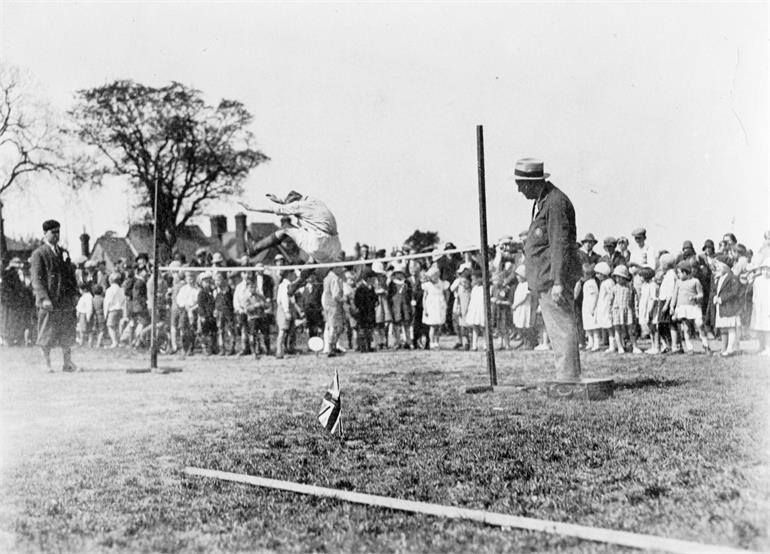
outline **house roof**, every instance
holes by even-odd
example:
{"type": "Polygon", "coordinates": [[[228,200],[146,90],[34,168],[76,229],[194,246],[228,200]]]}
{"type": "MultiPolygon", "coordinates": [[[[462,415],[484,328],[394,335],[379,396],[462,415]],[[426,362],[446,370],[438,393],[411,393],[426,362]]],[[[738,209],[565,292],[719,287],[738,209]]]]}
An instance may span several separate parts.
{"type": "Polygon", "coordinates": [[[112,262],[114,262],[121,258],[133,262],[135,255],[127,238],[123,237],[118,237],[105,235],[97,239],[92,250],[90,259],[103,259],[112,262]]]}

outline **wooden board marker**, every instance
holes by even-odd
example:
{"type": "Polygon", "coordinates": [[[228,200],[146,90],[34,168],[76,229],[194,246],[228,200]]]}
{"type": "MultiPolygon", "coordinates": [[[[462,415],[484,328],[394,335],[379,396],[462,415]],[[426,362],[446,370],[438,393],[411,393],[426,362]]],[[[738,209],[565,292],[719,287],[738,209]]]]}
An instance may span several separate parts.
{"type": "Polygon", "coordinates": [[[400,499],[321,487],[248,475],[191,467],[186,467],[183,472],[188,475],[218,479],[233,482],[321,497],[334,498],[349,502],[441,517],[478,521],[490,525],[523,529],[611,544],[616,544],[639,549],[655,550],[686,554],[734,554],[751,552],[726,546],[710,545],[649,535],[605,529],[477,510],[400,499]]]}

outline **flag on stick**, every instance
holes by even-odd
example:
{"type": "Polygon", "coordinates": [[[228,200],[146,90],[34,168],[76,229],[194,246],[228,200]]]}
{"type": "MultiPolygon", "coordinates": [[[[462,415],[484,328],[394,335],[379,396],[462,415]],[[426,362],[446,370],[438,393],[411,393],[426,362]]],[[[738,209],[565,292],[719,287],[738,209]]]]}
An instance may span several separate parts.
{"type": "Polygon", "coordinates": [[[337,431],[341,437],[342,435],[341,410],[341,397],[338,373],[336,368],[334,378],[323,398],[321,408],[318,417],[320,424],[328,431],[333,434],[337,431]]]}

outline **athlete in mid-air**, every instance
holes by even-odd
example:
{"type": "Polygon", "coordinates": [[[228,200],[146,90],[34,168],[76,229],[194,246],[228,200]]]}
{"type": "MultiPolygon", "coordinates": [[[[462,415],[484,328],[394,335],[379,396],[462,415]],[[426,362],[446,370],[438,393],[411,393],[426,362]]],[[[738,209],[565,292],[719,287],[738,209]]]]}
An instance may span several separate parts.
{"type": "Polygon", "coordinates": [[[310,196],[304,196],[298,192],[292,191],[282,200],[272,194],[265,195],[278,206],[271,208],[253,208],[241,203],[244,208],[250,211],[264,213],[270,213],[282,216],[290,216],[294,220],[290,223],[283,223],[280,229],[250,245],[250,254],[254,255],[280,243],[285,237],[289,237],[308,258],[308,263],[322,263],[340,261],[342,250],[334,215],[322,201],[310,196]]]}

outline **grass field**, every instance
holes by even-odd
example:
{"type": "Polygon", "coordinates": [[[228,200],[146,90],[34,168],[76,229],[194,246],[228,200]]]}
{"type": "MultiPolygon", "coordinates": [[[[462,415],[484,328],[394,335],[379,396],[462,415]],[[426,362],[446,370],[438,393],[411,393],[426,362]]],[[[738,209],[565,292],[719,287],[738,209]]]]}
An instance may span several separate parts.
{"type": "MultiPolygon", "coordinates": [[[[2,421],[0,504],[0,552],[231,552],[235,551],[324,552],[617,552],[625,549],[586,541],[373,508],[184,476],[181,469],[189,465],[403,498],[759,550],[770,550],[770,444],[768,430],[769,359],[745,355],[729,359],[701,356],[614,356],[599,354],[584,357],[584,376],[614,376],[618,385],[613,399],[601,402],[551,401],[540,392],[465,394],[466,386],[486,384],[485,354],[451,351],[356,354],[330,359],[308,355],[278,361],[211,357],[161,358],[160,365],[182,368],[182,373],[129,375],[124,369],[146,367],[146,357],[127,352],[78,350],[74,358],[86,371],[74,374],[42,374],[35,349],[0,349],[0,414],[2,421]],[[343,394],[344,442],[325,433],[314,419],[335,367],[339,369],[343,394]]],[[[497,357],[500,383],[547,378],[551,353],[502,352],[497,357]]]]}

